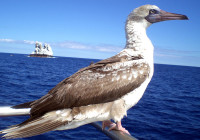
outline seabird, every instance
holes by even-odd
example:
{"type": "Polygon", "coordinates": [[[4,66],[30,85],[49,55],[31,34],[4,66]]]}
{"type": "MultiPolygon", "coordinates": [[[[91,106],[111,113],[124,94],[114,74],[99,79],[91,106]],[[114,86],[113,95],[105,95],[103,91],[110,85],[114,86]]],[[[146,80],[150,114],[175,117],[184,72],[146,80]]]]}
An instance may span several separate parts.
{"type": "Polygon", "coordinates": [[[188,19],[187,16],[183,15],[166,12],[153,5],[144,5],[133,10],[127,18],[125,29],[126,29],[126,45],[124,49],[114,56],[96,63],[92,64],[87,67],[81,69],[71,76],[62,81],[52,89],[44,96],[37,100],[12,107],[13,110],[21,109],[30,107],[30,118],[20,124],[1,131],[4,135],[3,138],[19,138],[28,137],[41,134],[53,130],[63,130],[76,128],[82,125],[98,121],[103,121],[103,128],[109,127],[109,130],[114,129],[128,133],[126,129],[121,126],[121,121],[127,114],[127,110],[134,106],[141,98],[153,75],[154,68],[153,63],[153,50],[154,48],[149,38],[147,37],[146,32],[147,27],[154,23],[167,20],[184,20],[188,19]]]}

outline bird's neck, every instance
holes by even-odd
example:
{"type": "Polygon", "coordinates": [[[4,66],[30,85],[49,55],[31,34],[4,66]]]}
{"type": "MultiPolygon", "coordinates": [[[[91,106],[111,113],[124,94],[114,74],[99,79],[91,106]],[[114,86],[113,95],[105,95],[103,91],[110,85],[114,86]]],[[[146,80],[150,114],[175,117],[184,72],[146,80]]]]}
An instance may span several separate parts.
{"type": "Polygon", "coordinates": [[[146,26],[142,23],[137,22],[129,20],[127,20],[126,25],[126,44],[125,49],[133,49],[135,51],[142,51],[142,52],[146,50],[151,51],[149,50],[153,50],[153,46],[151,42],[147,36],[146,34],[146,30],[147,26],[146,26]]]}

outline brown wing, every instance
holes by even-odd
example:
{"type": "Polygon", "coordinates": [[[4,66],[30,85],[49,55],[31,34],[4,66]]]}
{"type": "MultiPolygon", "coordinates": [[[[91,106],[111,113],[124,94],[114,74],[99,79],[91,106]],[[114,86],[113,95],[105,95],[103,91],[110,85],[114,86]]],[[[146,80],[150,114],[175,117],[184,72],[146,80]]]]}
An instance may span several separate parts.
{"type": "Polygon", "coordinates": [[[104,103],[113,101],[121,97],[127,93],[131,91],[140,86],[140,84],[144,82],[147,77],[149,73],[149,65],[144,62],[142,63],[137,63],[137,61],[143,61],[143,59],[137,58],[123,57],[115,56],[110,58],[91,65],[78,71],[78,72],[62,81],[47,94],[38,100],[37,100],[31,104],[31,114],[34,118],[34,116],[40,116],[47,112],[54,110],[66,108],[70,108],[94,104],[104,103]]]}

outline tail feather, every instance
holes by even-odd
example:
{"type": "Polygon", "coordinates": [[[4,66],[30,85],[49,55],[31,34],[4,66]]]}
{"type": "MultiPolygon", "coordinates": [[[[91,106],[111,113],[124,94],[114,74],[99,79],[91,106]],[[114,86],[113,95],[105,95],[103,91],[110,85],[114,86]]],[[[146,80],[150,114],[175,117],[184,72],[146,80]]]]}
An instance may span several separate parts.
{"type": "Polygon", "coordinates": [[[28,102],[17,105],[11,107],[11,108],[16,109],[29,108],[31,108],[31,103],[35,102],[33,101],[29,102],[28,102]]]}
{"type": "Polygon", "coordinates": [[[58,112],[54,111],[48,113],[44,115],[43,116],[31,121],[19,126],[17,126],[7,129],[1,131],[0,133],[6,134],[2,137],[7,139],[16,138],[21,138],[33,136],[41,134],[46,132],[51,131],[61,126],[66,124],[71,121],[72,121],[71,109],[65,109],[63,110],[58,112]]]}
{"type": "MultiPolygon", "coordinates": [[[[48,120],[48,119],[44,121],[39,124],[36,123],[35,125],[31,125],[23,127],[15,127],[15,128],[10,130],[6,130],[5,132],[9,132],[3,136],[3,138],[10,139],[16,138],[20,138],[29,137],[41,134],[46,132],[51,131],[64,124],[65,123],[60,121],[48,120]]],[[[3,132],[4,134],[4,131],[3,132]]]]}

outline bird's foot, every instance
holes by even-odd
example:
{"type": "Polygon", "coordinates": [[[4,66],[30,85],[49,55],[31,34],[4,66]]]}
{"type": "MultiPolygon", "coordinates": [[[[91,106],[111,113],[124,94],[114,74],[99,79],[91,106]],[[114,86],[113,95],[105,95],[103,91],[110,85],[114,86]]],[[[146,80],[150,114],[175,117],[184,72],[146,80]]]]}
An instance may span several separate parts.
{"type": "Polygon", "coordinates": [[[107,121],[103,121],[102,124],[102,129],[103,131],[106,127],[110,128],[114,126],[115,126],[117,125],[109,120],[105,120],[107,121]]]}
{"type": "Polygon", "coordinates": [[[102,128],[103,129],[105,129],[105,127],[109,127],[108,131],[109,129],[109,131],[114,130],[120,131],[125,133],[129,135],[131,134],[127,131],[129,130],[126,130],[123,126],[122,128],[121,121],[117,122],[117,124],[114,123],[109,120],[106,121],[103,121],[102,128]]]}

